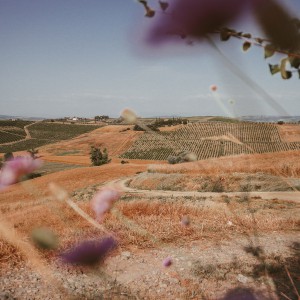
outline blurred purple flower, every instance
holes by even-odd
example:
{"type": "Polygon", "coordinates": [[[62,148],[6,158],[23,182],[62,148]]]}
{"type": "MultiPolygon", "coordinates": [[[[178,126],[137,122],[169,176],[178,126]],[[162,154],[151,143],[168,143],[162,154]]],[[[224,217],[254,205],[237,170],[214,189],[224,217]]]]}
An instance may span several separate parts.
{"type": "Polygon", "coordinates": [[[258,22],[267,36],[272,42],[275,46],[285,50],[296,51],[300,50],[300,34],[298,29],[295,25],[292,17],[277,1],[271,0],[252,0],[255,16],[258,22]]]}
{"type": "Polygon", "coordinates": [[[113,205],[115,201],[119,199],[121,195],[120,192],[114,189],[110,188],[104,188],[96,194],[91,201],[91,205],[93,210],[95,211],[96,215],[98,221],[102,221],[105,213],[109,211],[113,205]]]}
{"type": "Polygon", "coordinates": [[[183,216],[181,220],[181,224],[184,226],[189,226],[190,224],[190,220],[189,216],[183,216]]]}
{"type": "Polygon", "coordinates": [[[172,265],[172,260],[169,256],[168,258],[164,259],[163,264],[164,267],[168,267],[172,265]]]}
{"type": "Polygon", "coordinates": [[[237,288],[227,292],[227,294],[220,300],[257,300],[262,298],[257,298],[251,289],[237,288]]]}
{"type": "Polygon", "coordinates": [[[251,0],[175,0],[170,6],[167,14],[162,14],[150,32],[148,38],[149,44],[156,44],[164,41],[171,35],[178,35],[182,37],[188,36],[197,37],[203,37],[207,34],[225,25],[239,16],[246,6],[251,0]]]}
{"type": "Polygon", "coordinates": [[[110,251],[114,249],[117,245],[117,242],[111,237],[106,237],[99,241],[92,240],[83,242],[77,246],[67,252],[62,254],[61,256],[64,262],[72,264],[91,265],[95,264],[104,259],[110,251]]]}
{"type": "Polygon", "coordinates": [[[37,159],[34,159],[30,157],[17,157],[13,159],[6,162],[3,167],[0,174],[0,189],[4,188],[19,181],[22,176],[32,173],[34,171],[42,165],[42,161],[37,159]]]}

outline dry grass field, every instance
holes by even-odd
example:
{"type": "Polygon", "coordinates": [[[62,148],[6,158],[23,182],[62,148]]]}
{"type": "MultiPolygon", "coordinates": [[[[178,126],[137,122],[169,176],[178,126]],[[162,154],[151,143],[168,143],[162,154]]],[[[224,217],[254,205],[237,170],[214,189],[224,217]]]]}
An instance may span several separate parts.
{"type": "MultiPolygon", "coordinates": [[[[64,170],[13,185],[0,193],[0,288],[4,293],[0,297],[14,297],[18,299],[47,299],[50,293],[52,299],[242,299],[241,293],[255,297],[250,299],[298,299],[299,281],[300,200],[291,200],[287,194],[286,198],[269,200],[248,194],[250,188],[254,186],[260,191],[289,190],[289,186],[283,185],[292,180],[295,191],[300,177],[300,150],[258,154],[243,154],[174,165],[169,165],[164,161],[130,160],[122,165],[119,156],[132,146],[135,140],[143,133],[126,130],[128,126],[118,125],[103,127],[69,140],[42,147],[38,151],[43,161],[79,165],[76,169],[64,170]],[[107,236],[107,231],[117,239],[118,245],[103,264],[93,268],[64,266],[60,263],[59,254],[80,241],[107,236]],[[60,200],[59,193],[53,194],[49,188],[49,183],[55,183],[65,190],[72,201],[91,218],[95,218],[89,202],[100,187],[109,186],[116,188],[122,195],[100,225],[96,227],[76,212],[66,201],[60,200]],[[32,230],[41,227],[50,228],[59,238],[58,250],[43,251],[35,247],[30,238],[32,230]],[[112,163],[98,167],[90,167],[89,153],[91,145],[107,148],[112,163]],[[175,193],[184,191],[198,191],[198,195],[180,196],[175,193]],[[162,261],[168,257],[172,258],[172,266],[162,267],[162,261]],[[130,179],[131,190],[119,182],[130,179]],[[155,189],[162,190],[160,194],[153,196],[150,192],[155,189]],[[217,192],[219,196],[215,197],[202,192],[217,192]],[[222,189],[214,185],[221,179],[222,189]],[[233,298],[230,293],[241,295],[233,298]],[[183,223],[182,219],[188,219],[189,223],[183,223]],[[244,194],[233,194],[239,190],[244,194]]],[[[279,130],[282,139],[288,142],[298,142],[298,138],[287,137],[291,131],[287,125],[285,132],[279,130]]]]}
{"type": "Polygon", "coordinates": [[[300,126],[296,124],[285,124],[282,126],[278,126],[279,132],[281,137],[284,142],[299,142],[300,140],[300,126]]]}

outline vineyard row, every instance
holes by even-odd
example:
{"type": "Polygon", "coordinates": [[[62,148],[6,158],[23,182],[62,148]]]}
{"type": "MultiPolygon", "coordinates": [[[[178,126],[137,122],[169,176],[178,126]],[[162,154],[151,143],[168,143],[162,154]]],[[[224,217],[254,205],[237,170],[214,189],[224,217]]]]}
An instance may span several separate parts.
{"type": "Polygon", "coordinates": [[[260,142],[239,144],[229,141],[202,140],[185,142],[183,141],[173,142],[167,141],[164,144],[162,140],[157,141],[153,141],[138,140],[121,156],[122,158],[133,159],[160,160],[166,160],[171,155],[175,155],[184,150],[192,152],[196,155],[198,160],[224,156],[255,153],[263,153],[284,151],[300,149],[300,142],[289,143],[275,142],[260,142]]]}

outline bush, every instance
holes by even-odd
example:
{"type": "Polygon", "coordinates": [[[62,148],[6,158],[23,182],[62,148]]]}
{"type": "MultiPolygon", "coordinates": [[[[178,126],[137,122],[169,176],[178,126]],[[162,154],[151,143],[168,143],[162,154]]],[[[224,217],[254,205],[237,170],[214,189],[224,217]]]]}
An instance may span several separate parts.
{"type": "Polygon", "coordinates": [[[191,153],[188,151],[184,151],[180,152],[177,156],[169,156],[167,159],[169,164],[173,164],[182,163],[190,161],[188,157],[188,155],[191,153]]]}
{"type": "MultiPolygon", "coordinates": [[[[134,131],[146,131],[145,129],[136,124],[133,128],[134,131]]],[[[152,124],[146,126],[153,131],[159,131],[159,129],[154,125],[150,125],[152,124]]]]}
{"type": "Polygon", "coordinates": [[[103,153],[101,152],[100,148],[97,148],[92,146],[91,149],[90,154],[90,158],[93,166],[98,166],[109,163],[111,160],[112,159],[108,159],[108,155],[107,150],[108,149],[104,148],[103,153]]]}
{"type": "Polygon", "coordinates": [[[33,159],[36,159],[37,157],[36,153],[37,154],[38,154],[38,150],[37,150],[33,148],[28,150],[27,151],[33,159]]]}
{"type": "Polygon", "coordinates": [[[8,152],[4,154],[3,161],[4,162],[11,160],[15,157],[14,156],[12,152],[8,152]]]}

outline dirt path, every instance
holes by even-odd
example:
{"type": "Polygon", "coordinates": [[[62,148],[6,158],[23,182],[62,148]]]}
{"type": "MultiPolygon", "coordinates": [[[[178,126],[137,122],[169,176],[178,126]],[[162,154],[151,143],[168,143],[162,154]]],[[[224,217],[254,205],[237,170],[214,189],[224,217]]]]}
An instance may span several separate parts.
{"type": "Polygon", "coordinates": [[[167,197],[167,196],[172,197],[203,197],[207,198],[220,199],[225,196],[231,197],[235,197],[237,196],[242,197],[247,195],[252,198],[260,198],[266,200],[272,200],[274,199],[286,201],[291,201],[295,202],[300,203],[300,192],[228,192],[218,193],[214,192],[178,191],[151,190],[141,190],[133,188],[128,187],[128,182],[132,177],[124,179],[120,179],[112,181],[107,184],[109,186],[114,186],[123,191],[128,193],[135,194],[142,194],[151,197],[157,196],[156,197],[162,196],[167,197]]]}
{"type": "Polygon", "coordinates": [[[27,140],[32,139],[31,135],[28,129],[31,126],[38,123],[42,122],[43,121],[39,121],[32,123],[28,125],[24,126],[24,130],[26,134],[25,138],[17,141],[6,143],[1,144],[1,146],[11,145],[16,144],[23,141],[27,140]]]}
{"type": "MultiPolygon", "coordinates": [[[[196,300],[205,299],[272,299],[277,300],[282,299],[282,292],[291,299],[297,299],[283,265],[298,276],[297,253],[299,249],[300,232],[271,231],[266,233],[254,232],[250,234],[235,231],[233,227],[226,227],[225,230],[231,233],[231,238],[226,237],[216,240],[207,238],[205,235],[200,239],[182,243],[169,243],[161,241],[151,248],[144,248],[140,246],[118,247],[102,265],[94,269],[65,267],[57,260],[50,261],[54,276],[69,295],[67,298],[60,295],[58,287],[51,286],[36,269],[34,272],[29,263],[20,267],[12,266],[7,269],[0,269],[0,299],[129,299],[175,299],[179,300],[192,299],[196,300]],[[248,297],[237,296],[225,298],[229,291],[248,293],[248,297]],[[166,258],[171,258],[172,264],[168,267],[164,267],[163,262],[166,258]],[[264,255],[258,255],[253,251],[258,251],[264,255]]],[[[154,196],[177,197],[187,196],[204,197],[213,197],[212,201],[225,195],[232,196],[245,195],[245,193],[213,193],[140,190],[129,188],[126,184],[136,172],[145,171],[146,165],[130,165],[111,164],[103,167],[85,168],[75,171],[64,171],[33,180],[36,185],[42,187],[51,180],[59,183],[70,191],[80,188],[85,188],[93,184],[102,182],[106,186],[113,186],[129,194],[142,194],[145,198],[154,196]]],[[[249,193],[252,197],[259,196],[263,199],[278,199],[299,202],[299,193],[286,192],[249,193]]],[[[16,185],[5,195],[5,201],[12,205],[14,199],[16,206],[16,195],[12,192],[20,188],[16,185]]],[[[29,209],[36,200],[24,207],[23,214],[29,209]]],[[[28,200],[33,200],[31,195],[28,200]]],[[[296,286],[300,283],[295,282],[296,286]]]]}

